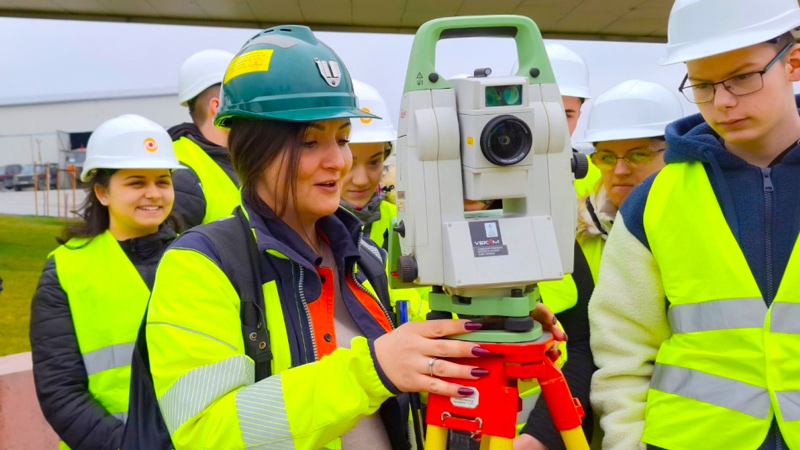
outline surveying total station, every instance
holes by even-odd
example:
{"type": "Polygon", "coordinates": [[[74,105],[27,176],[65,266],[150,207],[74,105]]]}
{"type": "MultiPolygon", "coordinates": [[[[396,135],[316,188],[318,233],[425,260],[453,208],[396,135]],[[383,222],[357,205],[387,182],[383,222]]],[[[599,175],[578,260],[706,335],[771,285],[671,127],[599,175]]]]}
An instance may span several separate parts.
{"type": "Polygon", "coordinates": [[[537,378],[555,424],[569,449],[589,449],[580,426],[583,409],[572,396],[555,362],[554,340],[529,315],[539,301],[537,282],[558,279],[571,272],[576,216],[576,196],[572,181],[587,170],[587,158],[572,151],[562,102],[538,27],[528,17],[501,15],[435,19],[420,26],[413,42],[401,107],[397,153],[397,220],[390,248],[390,269],[393,287],[431,286],[429,319],[457,316],[484,323],[483,329],[453,338],[478,342],[493,353],[488,357],[454,361],[489,369],[489,375],[478,380],[456,381],[474,388],[476,394],[461,399],[432,395],[428,396],[426,450],[444,450],[450,442],[450,448],[511,449],[517,413],[520,409],[517,381],[537,378]],[[507,37],[516,41],[519,68],[515,76],[492,76],[489,68],[476,69],[474,76],[448,80],[435,73],[435,47],[440,38],[507,37]],[[465,213],[464,199],[485,201],[502,200],[502,209],[465,213]]]}

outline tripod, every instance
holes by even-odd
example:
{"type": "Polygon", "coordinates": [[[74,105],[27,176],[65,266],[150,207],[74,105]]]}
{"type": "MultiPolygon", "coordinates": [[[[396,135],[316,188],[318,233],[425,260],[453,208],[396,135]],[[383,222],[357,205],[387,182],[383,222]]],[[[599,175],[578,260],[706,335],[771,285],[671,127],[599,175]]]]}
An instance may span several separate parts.
{"type": "Polygon", "coordinates": [[[477,394],[462,398],[453,398],[432,394],[428,397],[427,417],[426,450],[447,450],[449,429],[471,433],[472,439],[480,439],[480,450],[512,450],[515,433],[516,417],[520,407],[517,385],[519,379],[537,379],[555,425],[560,432],[568,450],[588,450],[588,444],[581,428],[581,419],[585,413],[579,401],[572,396],[561,371],[555,364],[554,339],[550,333],[545,333],[538,340],[522,343],[480,343],[481,347],[491,351],[491,355],[477,359],[452,359],[456,363],[476,366],[489,370],[489,375],[477,380],[449,380],[474,388],[477,394]]]}

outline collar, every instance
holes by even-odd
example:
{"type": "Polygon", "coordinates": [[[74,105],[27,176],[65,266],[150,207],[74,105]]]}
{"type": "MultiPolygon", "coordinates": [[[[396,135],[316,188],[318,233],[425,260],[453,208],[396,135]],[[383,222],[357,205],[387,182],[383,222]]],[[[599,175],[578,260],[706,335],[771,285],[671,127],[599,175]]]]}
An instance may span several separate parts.
{"type": "Polygon", "coordinates": [[[168,132],[174,142],[182,137],[186,137],[194,142],[206,152],[214,154],[228,154],[228,148],[220,146],[206,139],[199,129],[194,123],[189,122],[185,122],[171,127],[168,132]]]}
{"type": "Polygon", "coordinates": [[[176,233],[165,221],[155,233],[145,236],[122,241],[118,241],[120,246],[127,255],[137,255],[141,258],[145,259],[153,256],[157,256],[163,253],[165,246],[177,237],[176,233]]]}
{"type": "Polygon", "coordinates": [[[387,195],[381,191],[376,191],[365,206],[361,208],[356,207],[342,199],[340,203],[342,207],[351,213],[363,222],[364,226],[367,226],[381,218],[381,208],[380,210],[381,203],[387,195]]]}
{"type": "Polygon", "coordinates": [[[617,209],[612,202],[608,199],[605,187],[601,185],[596,191],[583,199],[579,199],[578,206],[578,221],[577,236],[586,236],[601,235],[603,239],[607,238],[613,224],[617,209]]]}
{"type": "MultiPolygon", "coordinates": [[[[250,220],[250,225],[255,231],[259,250],[263,252],[271,250],[276,251],[310,270],[314,270],[321,263],[322,257],[314,252],[298,233],[274,215],[267,205],[262,203],[260,207],[271,214],[267,216],[259,214],[253,206],[244,201],[244,207],[250,220]]],[[[340,207],[335,213],[321,218],[317,221],[316,228],[321,237],[328,243],[338,266],[343,268],[355,263],[360,256],[358,244],[361,237],[361,222],[351,213],[340,207]]]]}

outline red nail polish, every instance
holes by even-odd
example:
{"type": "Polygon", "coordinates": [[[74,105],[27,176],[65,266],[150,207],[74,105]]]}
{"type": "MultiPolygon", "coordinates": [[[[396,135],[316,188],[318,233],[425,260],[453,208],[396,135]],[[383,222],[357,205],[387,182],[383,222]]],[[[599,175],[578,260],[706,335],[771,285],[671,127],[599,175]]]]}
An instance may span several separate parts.
{"type": "Polygon", "coordinates": [[[471,351],[474,356],[487,356],[491,354],[492,353],[488,350],[478,346],[476,346],[471,349],[471,351]]]}
{"type": "Polygon", "coordinates": [[[465,325],[465,329],[471,331],[477,330],[482,328],[483,324],[479,322],[467,322],[465,325]]]}
{"type": "Polygon", "coordinates": [[[476,392],[471,388],[463,387],[459,387],[457,391],[459,395],[466,396],[472,395],[476,392]]]}

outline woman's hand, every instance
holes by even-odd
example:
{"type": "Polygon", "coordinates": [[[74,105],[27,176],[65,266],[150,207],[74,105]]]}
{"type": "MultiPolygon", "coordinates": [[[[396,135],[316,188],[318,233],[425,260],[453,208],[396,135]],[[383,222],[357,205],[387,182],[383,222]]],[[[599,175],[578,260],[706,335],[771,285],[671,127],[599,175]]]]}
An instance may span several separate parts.
{"type": "MultiPolygon", "coordinates": [[[[485,370],[472,366],[460,365],[440,358],[469,358],[489,355],[489,351],[472,342],[438,338],[464,333],[480,329],[481,325],[467,320],[442,319],[427,321],[409,322],[375,340],[374,346],[378,364],[392,383],[402,392],[417,392],[424,391],[452,397],[472,395],[473,389],[442,380],[441,377],[449,378],[476,379],[487,374],[485,370]]],[[[541,323],[544,330],[551,332],[557,341],[566,341],[566,335],[556,324],[556,319],[552,312],[541,303],[530,313],[534,319],[541,323]]]]}
{"type": "Polygon", "coordinates": [[[480,328],[480,324],[462,320],[443,319],[407,323],[375,340],[374,347],[378,364],[392,383],[402,392],[417,392],[424,391],[452,397],[463,397],[474,393],[473,389],[442,380],[440,377],[468,379],[475,379],[487,374],[485,370],[472,366],[460,365],[440,358],[470,358],[489,355],[489,351],[472,342],[438,338],[469,332],[480,328]]]}
{"type": "Polygon", "coordinates": [[[531,317],[542,325],[543,330],[551,332],[556,341],[567,341],[567,335],[557,324],[557,320],[554,314],[542,303],[538,303],[535,309],[531,311],[531,317]]]}

